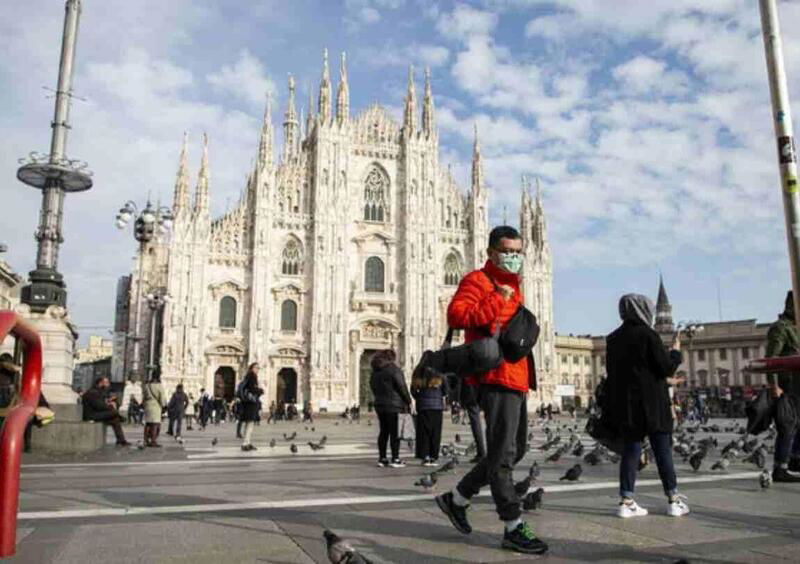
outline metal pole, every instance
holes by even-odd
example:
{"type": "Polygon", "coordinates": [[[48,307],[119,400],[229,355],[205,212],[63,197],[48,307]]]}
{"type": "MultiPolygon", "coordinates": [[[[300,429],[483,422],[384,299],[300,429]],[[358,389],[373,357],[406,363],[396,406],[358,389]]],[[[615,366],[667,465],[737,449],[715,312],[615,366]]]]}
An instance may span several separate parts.
{"type": "Polygon", "coordinates": [[[759,0],[767,66],[773,112],[775,133],[777,140],[779,169],[781,180],[792,282],[795,299],[795,319],[800,323],[800,196],[798,192],[797,165],[790,107],[784,65],[778,16],[775,0],[759,0]]]}
{"type": "Polygon", "coordinates": [[[148,368],[147,372],[148,376],[148,381],[152,374],[154,366],[155,338],[157,309],[153,303],[148,303],[151,315],[150,324],[149,347],[149,353],[148,368]]]}
{"type": "Polygon", "coordinates": [[[136,312],[133,341],[134,341],[132,365],[131,369],[133,376],[133,381],[142,381],[139,378],[140,351],[139,347],[140,341],[141,299],[143,280],[143,268],[144,242],[141,241],[139,251],[139,264],[137,285],[136,298],[136,312]]]}

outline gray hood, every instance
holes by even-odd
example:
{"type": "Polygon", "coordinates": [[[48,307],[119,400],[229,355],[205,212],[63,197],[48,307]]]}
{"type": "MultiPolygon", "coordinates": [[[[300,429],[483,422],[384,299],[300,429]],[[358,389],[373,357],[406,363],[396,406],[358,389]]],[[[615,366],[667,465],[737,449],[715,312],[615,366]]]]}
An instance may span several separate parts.
{"type": "Polygon", "coordinates": [[[639,294],[626,294],[621,297],[619,304],[619,312],[622,320],[640,323],[652,327],[654,323],[654,314],[655,308],[651,299],[646,296],[639,294]]]}

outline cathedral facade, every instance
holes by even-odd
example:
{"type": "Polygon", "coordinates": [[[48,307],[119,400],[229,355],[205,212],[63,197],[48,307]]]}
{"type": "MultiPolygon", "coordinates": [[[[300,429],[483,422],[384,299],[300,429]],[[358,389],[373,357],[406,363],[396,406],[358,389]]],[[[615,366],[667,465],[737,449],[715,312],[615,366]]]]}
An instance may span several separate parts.
{"type": "MultiPolygon", "coordinates": [[[[419,101],[413,74],[410,70],[401,124],[376,104],[351,117],[346,66],[342,55],[338,84],[334,93],[326,52],[316,103],[310,101],[307,119],[297,119],[294,82],[290,76],[281,150],[276,152],[269,100],[264,117],[256,157],[239,202],[220,218],[209,217],[209,199],[213,195],[208,138],[204,137],[201,162],[192,199],[185,137],[174,192],[174,223],[170,236],[140,249],[141,275],[133,271],[130,297],[160,289],[170,297],[158,324],[141,319],[140,328],[157,327],[158,338],[154,340],[165,386],[169,391],[180,381],[196,398],[200,387],[231,398],[249,362],[259,362],[266,401],[312,402],[313,407],[334,410],[369,401],[369,359],[376,350],[393,348],[407,375],[425,349],[439,347],[446,332],[446,308],[463,274],[484,264],[488,237],[488,191],[484,181],[477,131],[473,149],[471,187],[464,191],[439,160],[439,143],[429,71],[425,72],[424,90],[419,101]]],[[[554,356],[551,260],[541,199],[522,182],[520,224],[525,240],[524,291],[528,305],[539,317],[543,333],[536,350],[541,386],[537,399],[546,401],[552,390],[550,371],[554,356]]]]}

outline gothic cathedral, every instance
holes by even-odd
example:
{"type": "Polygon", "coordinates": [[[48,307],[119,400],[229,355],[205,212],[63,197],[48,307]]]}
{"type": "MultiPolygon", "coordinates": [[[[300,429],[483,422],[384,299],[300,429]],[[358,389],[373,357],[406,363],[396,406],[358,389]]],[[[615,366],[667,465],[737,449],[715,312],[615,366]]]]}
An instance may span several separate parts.
{"type": "MultiPolygon", "coordinates": [[[[157,345],[164,384],[169,391],[180,381],[196,399],[200,387],[229,398],[250,362],[260,362],[259,378],[267,393],[263,401],[312,402],[314,409],[342,410],[347,405],[369,402],[369,360],[374,351],[393,347],[407,376],[424,349],[439,347],[446,332],[446,308],[463,274],[484,264],[488,237],[488,193],[484,181],[476,129],[470,189],[465,193],[439,161],[439,146],[430,76],[426,69],[420,118],[413,69],[409,74],[402,124],[398,124],[380,105],[374,105],[351,118],[345,55],[334,97],[326,51],[315,112],[310,109],[303,129],[295,107],[295,84],[290,76],[280,159],[274,158],[270,101],[266,109],[255,162],[239,202],[219,219],[209,216],[210,178],[208,140],[205,136],[194,198],[190,203],[186,137],[182,149],[173,200],[174,222],[171,236],[141,249],[142,280],[132,274],[132,291],[141,281],[146,292],[159,287],[170,296],[162,317],[157,345]]],[[[520,224],[525,242],[524,290],[528,306],[536,313],[543,331],[536,352],[541,389],[531,401],[548,401],[552,397],[554,352],[551,260],[541,199],[523,180],[520,224]]]]}

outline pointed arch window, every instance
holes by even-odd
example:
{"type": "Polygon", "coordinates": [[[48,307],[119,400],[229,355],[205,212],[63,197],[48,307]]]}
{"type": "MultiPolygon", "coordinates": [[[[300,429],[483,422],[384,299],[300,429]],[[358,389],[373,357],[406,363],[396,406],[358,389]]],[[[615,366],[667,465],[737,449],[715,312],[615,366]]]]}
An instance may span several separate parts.
{"type": "Polygon", "coordinates": [[[301,247],[298,241],[292,238],[286,244],[282,253],[282,274],[295,276],[302,274],[303,260],[301,247]]]}
{"type": "Polygon", "coordinates": [[[383,293],[385,286],[385,267],[383,261],[377,257],[369,257],[365,264],[365,282],[364,286],[366,292],[370,292],[383,293]]]}
{"type": "Polygon", "coordinates": [[[225,296],[220,300],[219,319],[219,324],[220,328],[236,328],[236,310],[237,304],[235,299],[230,296],[225,296]]]}
{"type": "Polygon", "coordinates": [[[293,300],[287,299],[281,304],[281,331],[297,331],[297,304],[293,300]]]}
{"type": "Polygon", "coordinates": [[[446,257],[444,268],[444,284],[447,286],[457,286],[461,278],[461,266],[457,256],[453,252],[446,257]]]}
{"type": "Polygon", "coordinates": [[[378,167],[373,166],[366,178],[364,189],[364,221],[381,222],[389,221],[387,204],[388,180],[378,167]]]}

